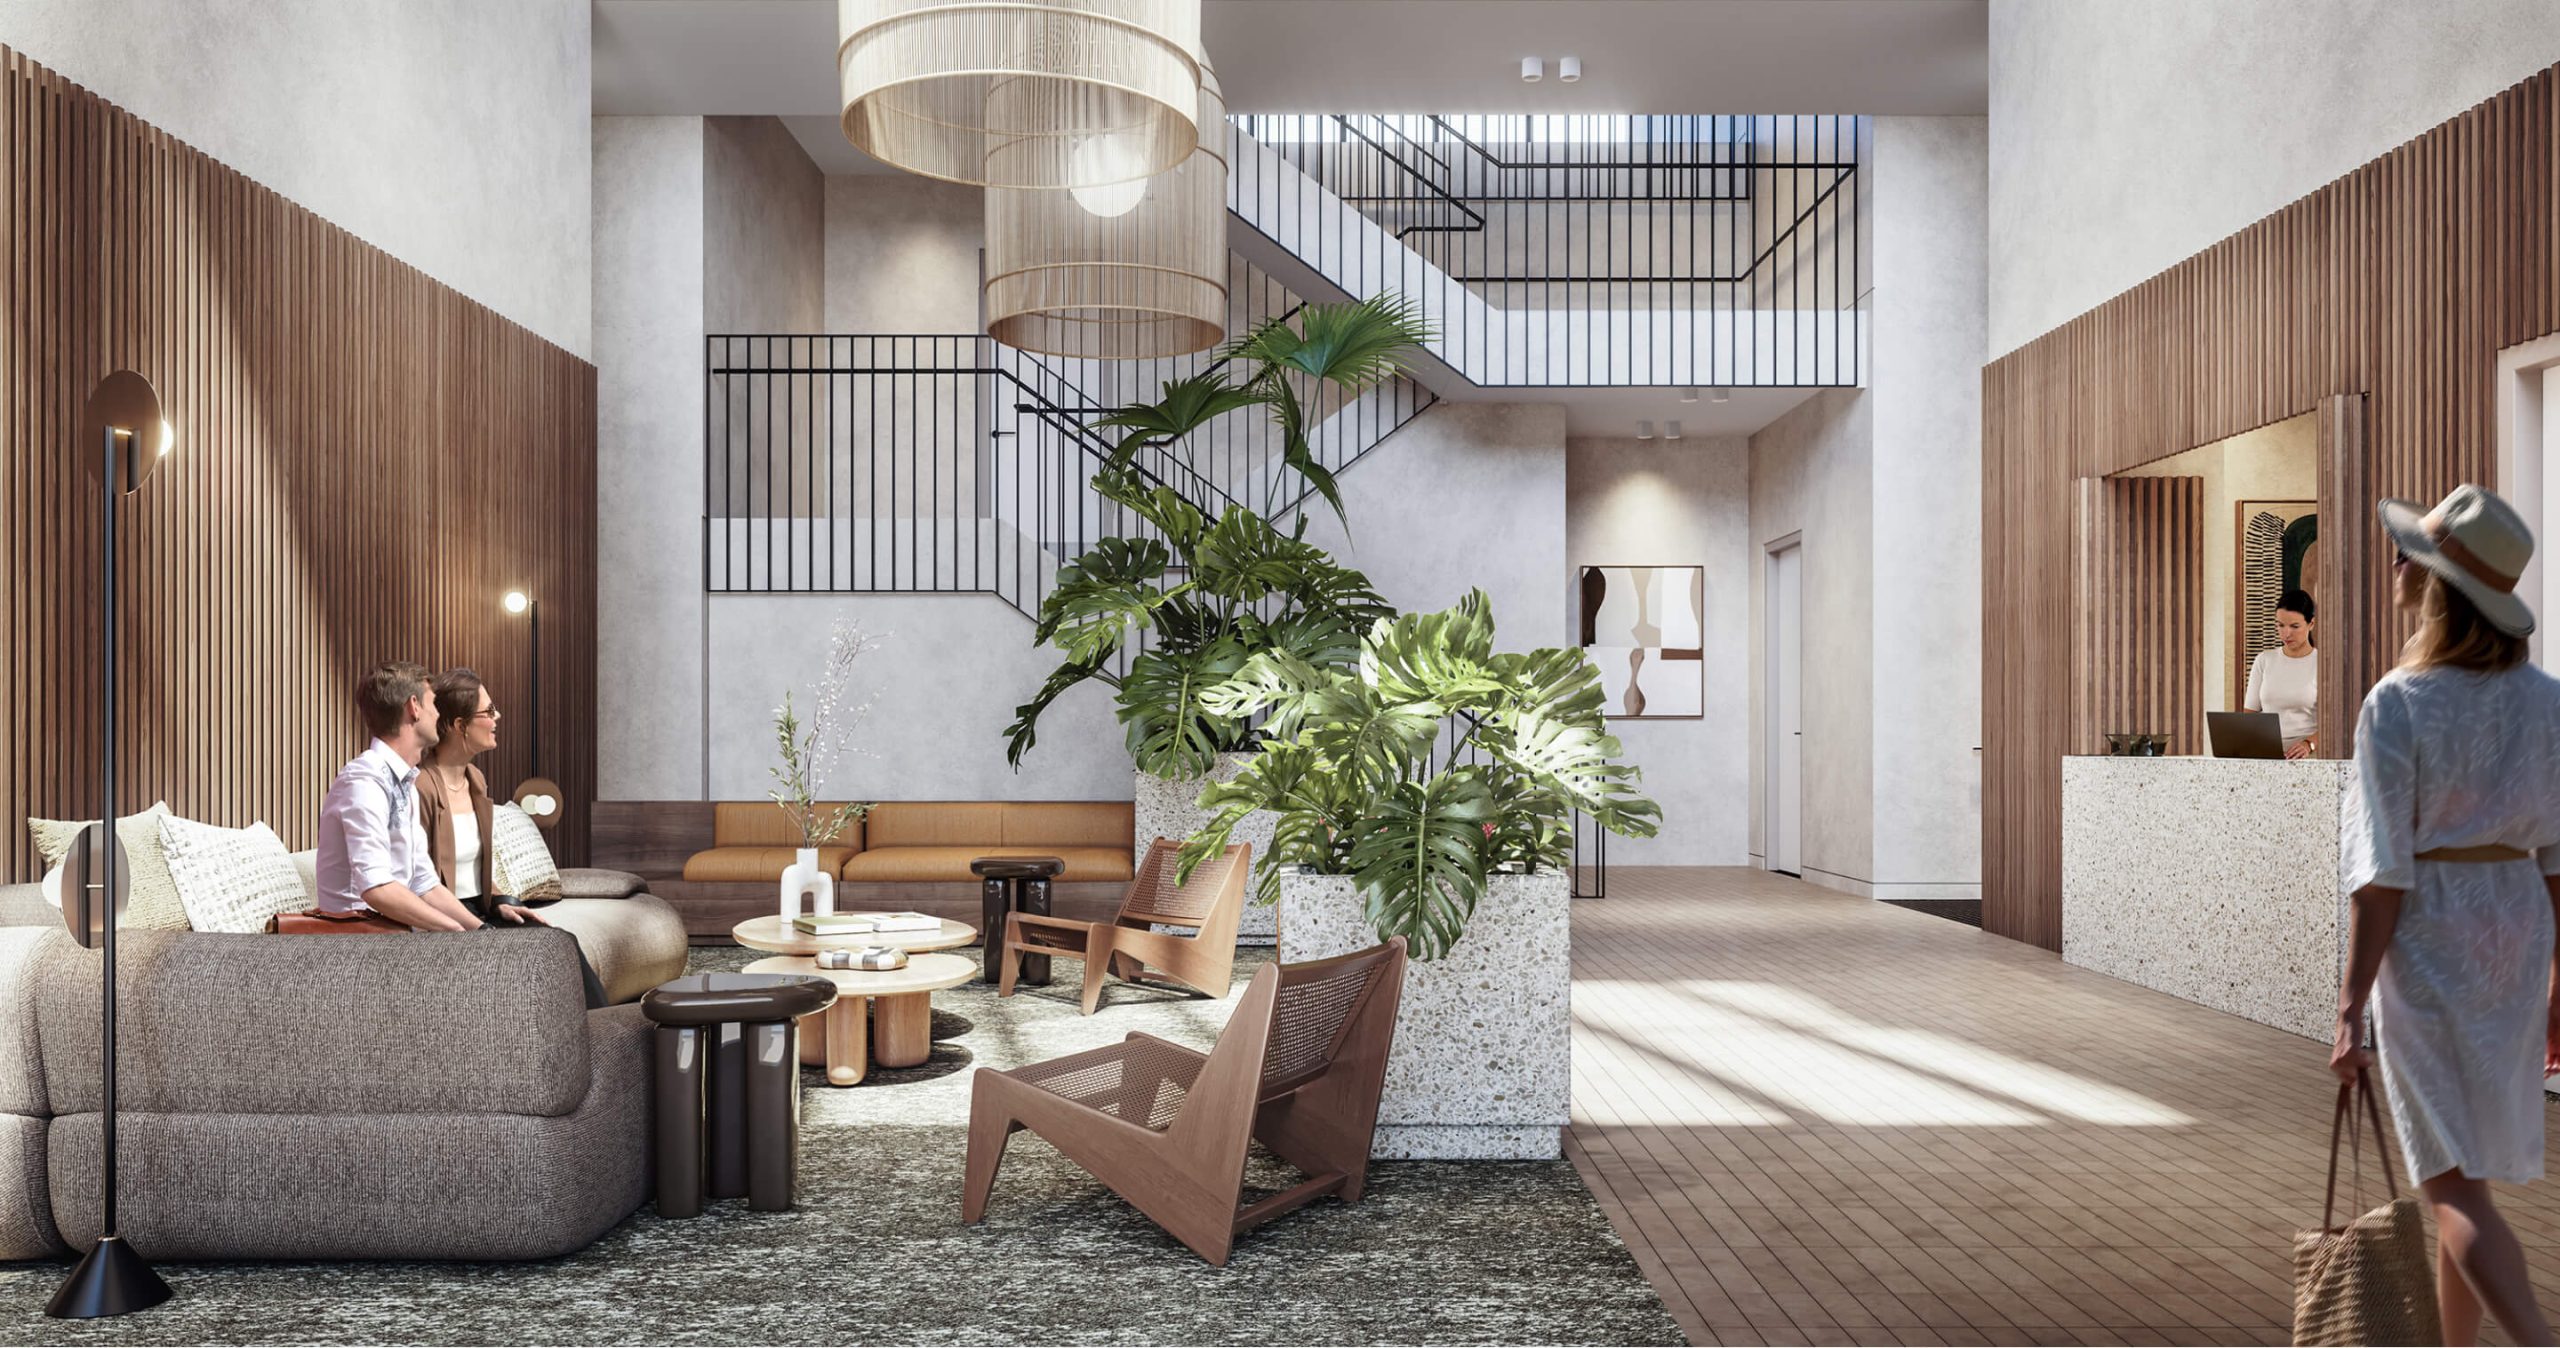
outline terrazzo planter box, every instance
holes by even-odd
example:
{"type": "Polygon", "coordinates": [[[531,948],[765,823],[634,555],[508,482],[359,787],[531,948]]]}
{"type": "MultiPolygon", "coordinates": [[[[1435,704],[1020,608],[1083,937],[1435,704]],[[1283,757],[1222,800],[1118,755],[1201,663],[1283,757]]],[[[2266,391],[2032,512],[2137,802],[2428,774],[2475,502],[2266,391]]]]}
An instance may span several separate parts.
{"type": "MultiPolygon", "coordinates": [[[[1441,960],[1409,962],[1371,1155],[1383,1159],[1532,1160],[1560,1158],[1562,1129],[1570,1118],[1570,877],[1560,872],[1494,876],[1461,939],[1441,960]]],[[[1283,874],[1279,957],[1291,962],[1324,958],[1377,944],[1350,877],[1283,874]]]]}
{"type": "MultiPolygon", "coordinates": [[[[1147,848],[1156,837],[1184,840],[1210,822],[1212,816],[1195,805],[1199,792],[1211,782],[1231,781],[1254,757],[1246,752],[1221,754],[1216,771],[1208,778],[1170,780],[1139,771],[1135,776],[1135,857],[1142,862],[1147,848]]],[[[1237,937],[1238,945],[1269,946],[1276,942],[1278,908],[1252,900],[1263,869],[1272,864],[1269,860],[1277,817],[1264,810],[1249,815],[1231,835],[1231,841],[1252,844],[1256,861],[1254,874],[1249,879],[1237,937]]]]}
{"type": "Polygon", "coordinates": [[[2067,757],[2062,762],[2062,958],[2070,963],[2323,1042],[2333,1026],[2344,929],[2339,884],[2341,806],[2353,779],[2351,762],[2165,758],[2067,757]]]}

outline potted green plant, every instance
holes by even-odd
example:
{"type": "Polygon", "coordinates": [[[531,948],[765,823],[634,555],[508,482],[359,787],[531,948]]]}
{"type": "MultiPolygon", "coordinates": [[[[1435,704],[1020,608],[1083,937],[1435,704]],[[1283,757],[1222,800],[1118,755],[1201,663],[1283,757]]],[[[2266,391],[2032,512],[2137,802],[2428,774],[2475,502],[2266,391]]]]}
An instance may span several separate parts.
{"type": "Polygon", "coordinates": [[[1409,969],[1379,1122],[1378,1155],[1468,1158],[1557,1156],[1570,1099],[1570,872],[1574,812],[1623,837],[1651,837],[1661,816],[1606,727],[1598,671],[1579,649],[1497,652],[1490,601],[1478,590],[1448,610],[1379,621],[1347,667],[1319,669],[1283,651],[1263,652],[1202,696],[1206,707],[1229,716],[1266,716],[1264,747],[1232,780],[1208,785],[1198,803],[1214,817],[1185,843],[1184,873],[1228,843],[1234,825],[1257,811],[1274,815],[1273,870],[1259,881],[1257,898],[1279,904],[1282,959],[1318,959],[1402,935],[1417,959],[1409,969]]]}

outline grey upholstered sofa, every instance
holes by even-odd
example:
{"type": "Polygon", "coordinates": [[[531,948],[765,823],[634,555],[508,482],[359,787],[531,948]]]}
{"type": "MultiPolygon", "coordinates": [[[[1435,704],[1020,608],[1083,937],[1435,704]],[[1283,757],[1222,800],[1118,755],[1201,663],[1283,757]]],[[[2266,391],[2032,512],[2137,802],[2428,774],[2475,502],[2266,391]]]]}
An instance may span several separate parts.
{"type": "MultiPolygon", "coordinates": [[[[556,932],[429,936],[283,936],[131,931],[119,938],[121,1227],[151,1258],[543,1258],[582,1248],[638,1207],[649,1185],[648,1026],[634,1005],[585,1010],[570,943],[556,932]]],[[[39,1257],[86,1245],[99,1232],[99,956],[74,944],[32,886],[0,886],[0,1260],[39,1257]]],[[[628,899],[568,899],[546,912],[578,932],[610,996],[620,1001],[682,971],[682,927],[660,901],[638,894],[628,899]]]]}

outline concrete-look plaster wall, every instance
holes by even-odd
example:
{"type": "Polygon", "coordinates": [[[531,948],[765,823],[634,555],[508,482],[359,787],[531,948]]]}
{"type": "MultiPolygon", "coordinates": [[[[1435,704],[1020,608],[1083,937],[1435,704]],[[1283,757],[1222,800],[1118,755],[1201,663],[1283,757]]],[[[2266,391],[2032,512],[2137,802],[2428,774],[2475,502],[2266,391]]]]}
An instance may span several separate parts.
{"type": "Polygon", "coordinates": [[[972,187],[906,175],[830,175],[825,182],[826,331],[837,333],[916,334],[966,334],[978,331],[979,255],[984,237],[982,191],[972,187]]]}
{"type": "MultiPolygon", "coordinates": [[[[1828,390],[1806,401],[1749,439],[1749,551],[1751,726],[1766,727],[1767,549],[1772,543],[1799,534],[1802,550],[1802,861],[1805,878],[1856,893],[1867,893],[1874,873],[1875,551],[1872,496],[1875,399],[1863,390],[1828,390]]],[[[1751,852],[1765,861],[1765,734],[1753,734],[1745,750],[1750,766],[1751,852]]]]}
{"type": "Polygon", "coordinates": [[[1873,870],[1865,876],[1878,898],[1976,897],[1980,883],[1981,509],[1981,366],[1985,360],[1986,129],[1984,118],[1884,117],[1874,119],[1872,228],[1876,283],[1871,297],[1873,434],[1873,870]]]}
{"type": "Polygon", "coordinates": [[[696,799],[704,792],[703,657],[707,611],[701,572],[705,178],[703,118],[678,116],[594,118],[595,360],[598,371],[598,793],[605,800],[696,799]]]}
{"type": "Polygon", "coordinates": [[[1990,352],[1998,357],[2560,59],[2560,16],[2548,0],[2145,0],[1992,0],[1990,22],[1990,352]]]}
{"type": "Polygon", "coordinates": [[[1567,457],[1567,564],[1563,579],[1568,628],[1578,632],[1574,584],[1584,566],[1697,565],[1705,568],[1704,715],[1690,720],[1617,719],[1609,727],[1623,742],[1626,759],[1644,770],[1643,790],[1663,807],[1662,832],[1651,840],[1609,840],[1609,860],[1622,865],[1743,865],[1749,854],[1750,632],[1749,441],[1742,436],[1678,440],[1570,439],[1567,457]]]}
{"type": "Polygon", "coordinates": [[[724,333],[817,333],[825,330],[825,178],[778,118],[724,116],[702,118],[704,137],[704,319],[710,331],[724,333]]]}
{"type": "Polygon", "coordinates": [[[584,0],[12,0],[0,6],[0,41],[576,355],[591,359],[590,5],[584,0]]]}

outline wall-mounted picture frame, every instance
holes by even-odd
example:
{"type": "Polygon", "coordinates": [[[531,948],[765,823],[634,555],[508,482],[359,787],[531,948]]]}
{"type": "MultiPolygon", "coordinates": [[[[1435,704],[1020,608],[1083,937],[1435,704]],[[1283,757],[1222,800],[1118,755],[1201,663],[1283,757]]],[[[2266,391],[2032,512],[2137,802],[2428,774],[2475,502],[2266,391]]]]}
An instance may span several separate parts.
{"type": "Polygon", "coordinates": [[[1579,573],[1579,643],[1599,669],[1606,695],[1605,714],[1612,719],[1699,719],[1703,717],[1705,587],[1703,566],[1584,566],[1579,573]]]}
{"type": "Polygon", "coordinates": [[[2305,500],[2239,500],[2236,505],[2233,581],[2232,699],[2235,707],[2246,690],[2251,667],[2258,653],[2282,644],[2276,632],[2276,606],[2283,594],[2292,589],[2315,591],[2319,564],[2317,503],[2305,500]]]}

